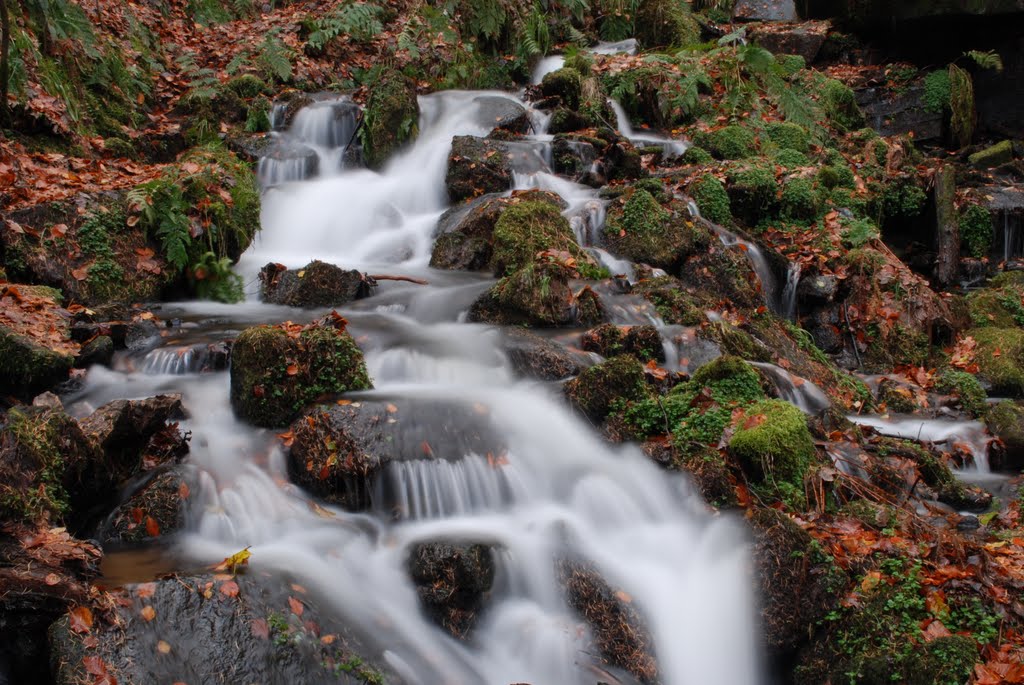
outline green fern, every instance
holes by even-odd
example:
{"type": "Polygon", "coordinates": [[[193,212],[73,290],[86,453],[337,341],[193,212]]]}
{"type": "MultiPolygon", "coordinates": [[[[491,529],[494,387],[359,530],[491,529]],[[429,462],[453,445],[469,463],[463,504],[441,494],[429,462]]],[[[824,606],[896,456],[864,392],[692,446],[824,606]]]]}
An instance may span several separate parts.
{"type": "Polygon", "coordinates": [[[371,40],[383,31],[382,17],[384,9],[374,3],[350,3],[313,22],[313,29],[306,42],[313,51],[321,51],[336,37],[346,35],[359,42],[365,42],[371,40]]]}
{"type": "Polygon", "coordinates": [[[260,46],[256,60],[267,79],[274,78],[281,82],[286,83],[291,80],[293,71],[292,60],[293,55],[290,49],[277,36],[275,32],[266,36],[260,46]]]}
{"type": "Polygon", "coordinates": [[[969,73],[954,64],[950,64],[948,72],[950,85],[950,104],[951,116],[950,122],[952,132],[958,144],[962,147],[969,145],[973,137],[975,122],[975,102],[973,82],[969,73]]]}
{"type": "Polygon", "coordinates": [[[984,69],[994,70],[1000,74],[1004,68],[1003,62],[999,54],[994,51],[982,51],[972,50],[964,53],[964,56],[971,58],[978,66],[984,69]]]}

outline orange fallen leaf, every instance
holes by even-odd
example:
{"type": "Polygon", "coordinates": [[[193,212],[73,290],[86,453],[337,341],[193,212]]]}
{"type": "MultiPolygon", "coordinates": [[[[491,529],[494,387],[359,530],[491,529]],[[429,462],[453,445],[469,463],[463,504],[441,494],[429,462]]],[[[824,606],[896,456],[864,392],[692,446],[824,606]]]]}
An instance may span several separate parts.
{"type": "Polygon", "coordinates": [[[293,614],[297,616],[302,616],[304,609],[304,607],[301,601],[293,597],[289,597],[288,600],[290,608],[293,614]]]}
{"type": "Polygon", "coordinates": [[[167,642],[163,640],[159,640],[157,644],[157,651],[162,654],[166,655],[171,652],[171,645],[167,642]]]}
{"type": "Polygon", "coordinates": [[[89,633],[93,624],[93,615],[91,609],[85,606],[77,606],[70,611],[70,627],[73,632],[80,634],[89,633]]]}
{"type": "Polygon", "coordinates": [[[228,597],[234,598],[238,596],[240,589],[237,583],[233,580],[229,580],[222,583],[219,588],[220,593],[228,597]]]}
{"type": "Polygon", "coordinates": [[[153,606],[147,605],[143,607],[140,613],[141,617],[147,622],[152,621],[156,616],[156,612],[153,606]]]}

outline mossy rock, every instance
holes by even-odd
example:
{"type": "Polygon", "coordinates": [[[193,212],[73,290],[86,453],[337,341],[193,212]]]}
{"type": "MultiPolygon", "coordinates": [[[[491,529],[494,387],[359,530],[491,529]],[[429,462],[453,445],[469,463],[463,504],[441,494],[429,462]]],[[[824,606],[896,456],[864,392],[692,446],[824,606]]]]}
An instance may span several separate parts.
{"type": "Polygon", "coordinates": [[[809,135],[806,129],[796,124],[785,122],[773,122],[767,125],[768,138],[779,148],[791,150],[805,154],[809,152],[811,144],[809,135]]]}
{"type": "Polygon", "coordinates": [[[855,186],[855,177],[853,172],[849,167],[844,164],[822,166],[819,170],[817,176],[818,184],[825,189],[832,190],[839,188],[853,189],[855,186]]]}
{"type": "Polygon", "coordinates": [[[643,361],[653,360],[664,361],[664,350],[660,334],[654,326],[647,325],[627,326],[619,326],[612,324],[603,324],[584,333],[580,345],[583,350],[597,353],[607,358],[623,354],[630,354],[643,361]]]}
{"type": "Polygon", "coordinates": [[[744,469],[756,482],[768,484],[776,488],[787,485],[789,490],[802,493],[804,478],[815,459],[815,448],[804,414],[794,406],[782,400],[769,399],[753,404],[745,409],[728,444],[729,451],[737,457],[744,469]]]}
{"type": "Polygon", "coordinates": [[[614,253],[642,263],[674,272],[686,257],[710,243],[710,237],[701,227],[683,216],[681,209],[671,205],[667,208],[661,205],[647,190],[640,188],[631,192],[623,205],[612,207],[609,211],[604,230],[604,240],[614,253]]]}
{"type": "Polygon", "coordinates": [[[993,287],[968,293],[967,300],[972,321],[975,326],[989,326],[1000,328],[1024,327],[1024,285],[1007,283],[1001,287],[993,287]]]}
{"type": "Polygon", "coordinates": [[[727,176],[727,187],[733,214],[749,226],[755,226],[764,219],[774,216],[777,210],[777,184],[773,170],[767,164],[759,163],[754,165],[735,167],[729,170],[727,176]]]}
{"type": "Polygon", "coordinates": [[[559,208],[548,202],[537,200],[528,200],[511,204],[503,211],[494,226],[491,265],[493,273],[498,276],[509,274],[533,263],[538,253],[546,251],[565,252],[579,263],[597,266],[591,256],[578,245],[571,227],[559,208]]]}
{"type": "Polygon", "coordinates": [[[728,225],[732,220],[732,214],[729,195],[721,181],[716,177],[706,173],[690,186],[689,191],[704,218],[719,225],[728,225]]]}
{"type": "Polygon", "coordinates": [[[655,306],[658,314],[665,323],[670,325],[699,326],[707,320],[705,312],[699,305],[698,300],[686,290],[685,286],[676,278],[669,276],[642,280],[634,285],[633,290],[655,306]]]}
{"type": "Polygon", "coordinates": [[[975,375],[968,372],[954,369],[946,369],[938,377],[936,383],[936,389],[942,392],[956,396],[962,409],[970,415],[976,417],[984,416],[988,410],[987,393],[975,375]]]}
{"type": "Polygon", "coordinates": [[[232,408],[240,418],[258,426],[277,428],[287,425],[302,409],[322,396],[372,388],[361,351],[345,328],[345,321],[335,314],[298,330],[283,326],[261,326],[245,330],[236,340],[232,349],[230,372],[232,408]]]}
{"type": "Polygon", "coordinates": [[[1014,397],[1024,397],[1024,328],[1004,328],[986,327],[972,329],[966,333],[977,341],[975,360],[979,367],[979,376],[990,383],[992,387],[991,394],[998,395],[1003,394],[1014,397]]]}
{"type": "Polygon", "coordinates": [[[779,201],[780,209],[779,214],[781,219],[793,221],[809,221],[814,219],[820,211],[820,204],[818,195],[815,190],[813,183],[808,179],[800,177],[788,178],[783,186],[781,197],[779,201]]]}
{"type": "Polygon", "coordinates": [[[170,536],[179,531],[185,523],[185,516],[191,494],[197,485],[194,473],[181,466],[161,471],[149,479],[111,513],[104,525],[99,537],[104,546],[119,544],[134,544],[151,541],[156,537],[170,536]]]}
{"type": "Polygon", "coordinates": [[[495,575],[495,564],[491,547],[484,544],[453,544],[446,541],[432,541],[415,544],[410,551],[406,563],[406,568],[415,586],[423,610],[432,621],[456,638],[465,638],[475,626],[477,617],[491,591],[495,575]]]}
{"type": "Polygon", "coordinates": [[[558,97],[564,106],[570,110],[575,110],[579,108],[582,91],[582,75],[574,69],[568,67],[564,67],[545,75],[540,85],[541,93],[546,97],[558,97]]]}
{"type": "Polygon", "coordinates": [[[984,419],[989,432],[1001,440],[1003,444],[1003,468],[1020,468],[1024,463],[1024,407],[1008,400],[1004,400],[991,408],[984,419]]]}
{"type": "Polygon", "coordinates": [[[698,145],[691,145],[682,156],[682,161],[687,164],[701,165],[713,163],[714,157],[705,149],[698,145]]]}
{"type": "Polygon", "coordinates": [[[958,222],[961,240],[966,253],[973,257],[980,259],[989,255],[991,250],[993,235],[993,215],[984,207],[974,203],[960,209],[958,222]]]}
{"type": "Polygon", "coordinates": [[[266,83],[258,77],[252,74],[243,74],[229,80],[224,87],[232,91],[241,98],[249,99],[268,94],[268,89],[266,83]]]}
{"type": "Polygon", "coordinates": [[[360,135],[364,160],[369,168],[379,169],[400,148],[416,138],[418,134],[419,106],[413,81],[395,70],[385,70],[374,83],[365,107],[360,135]]]}
{"type": "Polygon", "coordinates": [[[696,136],[695,141],[699,146],[709,151],[716,159],[727,160],[739,160],[752,156],[757,150],[757,139],[755,135],[749,128],[734,124],[709,132],[702,132],[696,136]]]}
{"type": "Polygon", "coordinates": [[[968,160],[971,165],[980,169],[986,169],[995,167],[1012,162],[1014,158],[1013,146],[1012,142],[1008,140],[1004,140],[969,156],[968,160]]]}
{"type": "Polygon", "coordinates": [[[512,175],[507,146],[500,141],[472,136],[456,136],[452,141],[452,147],[448,160],[445,183],[450,200],[455,203],[484,194],[506,192],[512,185],[512,175]]]}
{"type": "Polygon", "coordinates": [[[0,387],[4,388],[1,394],[10,394],[24,401],[29,401],[36,395],[55,386],[66,379],[74,363],[70,356],[45,348],[4,325],[0,325],[0,387]]]}
{"type": "Polygon", "coordinates": [[[274,263],[266,265],[260,272],[260,293],[263,301],[287,306],[312,308],[335,307],[360,298],[370,296],[371,285],[358,270],[346,270],[319,260],[315,260],[300,269],[291,270],[274,263]]]}
{"type": "Polygon", "coordinates": [[[638,401],[644,399],[648,394],[643,365],[632,355],[620,355],[583,371],[577,378],[566,383],[564,390],[571,404],[592,420],[601,421],[610,413],[612,404],[616,401],[638,401]]]}
{"type": "Polygon", "coordinates": [[[556,327],[580,325],[595,325],[603,321],[603,306],[598,296],[587,286],[576,292],[571,286],[570,281],[576,272],[558,263],[541,261],[532,263],[503,278],[474,302],[468,313],[469,320],[500,325],[520,325],[540,327],[556,327]]]}
{"type": "Polygon", "coordinates": [[[641,49],[680,47],[698,43],[700,39],[700,28],[696,20],[690,13],[688,3],[677,0],[641,0],[637,8],[634,22],[636,29],[634,34],[641,49]]]}
{"type": "Polygon", "coordinates": [[[884,404],[889,412],[902,413],[913,413],[919,406],[914,392],[908,387],[889,378],[884,378],[879,382],[878,393],[878,401],[884,404]]]}
{"type": "Polygon", "coordinates": [[[865,122],[864,117],[856,101],[854,91],[841,82],[833,79],[827,79],[820,90],[819,101],[833,127],[842,132],[852,131],[862,128],[865,122]]]}

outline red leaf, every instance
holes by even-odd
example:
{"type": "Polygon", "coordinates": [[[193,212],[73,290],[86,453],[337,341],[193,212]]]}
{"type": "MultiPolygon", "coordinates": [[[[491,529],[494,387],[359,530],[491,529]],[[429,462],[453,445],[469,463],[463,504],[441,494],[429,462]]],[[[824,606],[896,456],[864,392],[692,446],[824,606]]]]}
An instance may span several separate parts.
{"type": "Polygon", "coordinates": [[[269,627],[267,621],[264,619],[254,619],[251,623],[251,632],[253,636],[259,639],[269,639],[269,627]]]}
{"type": "Polygon", "coordinates": [[[70,611],[70,627],[73,632],[80,634],[84,634],[89,632],[93,624],[93,615],[91,610],[85,606],[78,606],[70,611]]]}
{"type": "Polygon", "coordinates": [[[150,516],[146,516],[145,527],[147,535],[154,537],[158,537],[160,534],[160,529],[158,523],[150,516]]]}
{"type": "Polygon", "coordinates": [[[219,591],[226,596],[233,598],[238,596],[240,590],[238,585],[233,579],[220,584],[219,591]]]}
{"type": "Polygon", "coordinates": [[[304,609],[304,607],[301,601],[293,597],[288,598],[290,608],[293,614],[297,616],[302,616],[304,609]]]}

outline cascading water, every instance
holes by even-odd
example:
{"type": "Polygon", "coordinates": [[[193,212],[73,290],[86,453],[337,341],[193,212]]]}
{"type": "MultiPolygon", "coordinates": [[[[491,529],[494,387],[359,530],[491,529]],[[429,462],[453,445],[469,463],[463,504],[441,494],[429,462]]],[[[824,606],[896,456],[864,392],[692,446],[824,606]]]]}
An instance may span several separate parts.
{"type": "MultiPolygon", "coordinates": [[[[231,413],[226,372],[200,373],[193,363],[176,364],[164,350],[114,371],[94,369],[71,404],[84,408],[118,397],[181,391],[191,416],[182,426],[193,433],[191,461],[202,472],[193,531],[185,536],[183,553],[200,563],[214,562],[249,546],[253,569],[279,573],[302,584],[321,605],[375,638],[392,670],[409,684],[466,683],[594,683],[586,628],[565,602],[555,560],[571,557],[586,560],[645,617],[665,685],[712,682],[751,684],[760,682],[748,556],[741,527],[726,516],[711,516],[685,480],[659,469],[635,447],[612,448],[564,407],[548,387],[515,380],[494,328],[458,323],[463,310],[490,281],[471,274],[444,274],[426,269],[437,221],[447,205],[443,178],[453,135],[488,133],[472,92],[445,92],[421,98],[420,138],[379,172],[357,169],[268,189],[264,195],[263,230],[238,267],[249,279],[269,260],[297,268],[315,257],[348,268],[382,268],[425,277],[432,286],[384,282],[375,296],[343,310],[364,349],[376,390],[352,398],[357,401],[400,399],[419,404],[464,403],[485,418],[505,448],[498,457],[468,451],[390,464],[377,482],[370,513],[356,515],[312,505],[307,495],[288,483],[283,457],[272,436],[239,423],[231,413]],[[439,538],[487,543],[494,547],[499,579],[470,641],[455,641],[423,616],[404,562],[412,544],[439,538]]],[[[310,319],[316,314],[266,306],[253,299],[236,307],[192,302],[175,314],[193,323],[195,335],[222,341],[253,322],[310,319]]],[[[593,196],[540,168],[521,180],[563,195],[573,216],[586,216],[578,231],[583,240],[604,221],[593,196]]],[[[417,425],[414,430],[428,444],[449,426],[417,425]]]]}
{"type": "MultiPolygon", "coordinates": [[[[335,173],[341,169],[344,155],[355,134],[358,125],[359,107],[348,99],[336,97],[316,102],[302,109],[296,114],[287,131],[273,134],[275,138],[272,147],[258,162],[257,176],[263,188],[335,173]]],[[[273,115],[280,123],[284,116],[284,109],[274,108],[273,115]]]]}
{"type": "Polygon", "coordinates": [[[638,147],[661,147],[665,155],[672,157],[682,155],[690,146],[690,142],[671,139],[666,137],[648,133],[641,134],[634,131],[627,114],[621,104],[611,99],[610,103],[616,118],[616,125],[622,135],[638,147]]]}

